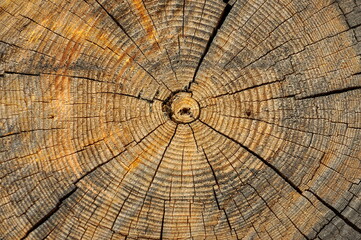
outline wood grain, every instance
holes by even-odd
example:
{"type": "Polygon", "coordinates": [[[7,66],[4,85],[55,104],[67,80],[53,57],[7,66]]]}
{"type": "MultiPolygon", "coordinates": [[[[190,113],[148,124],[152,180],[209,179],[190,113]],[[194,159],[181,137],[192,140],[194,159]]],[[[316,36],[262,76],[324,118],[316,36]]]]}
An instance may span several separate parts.
{"type": "Polygon", "coordinates": [[[159,0],[1,0],[0,8],[0,239],[296,239],[361,239],[361,0],[230,0],[159,0]]]}

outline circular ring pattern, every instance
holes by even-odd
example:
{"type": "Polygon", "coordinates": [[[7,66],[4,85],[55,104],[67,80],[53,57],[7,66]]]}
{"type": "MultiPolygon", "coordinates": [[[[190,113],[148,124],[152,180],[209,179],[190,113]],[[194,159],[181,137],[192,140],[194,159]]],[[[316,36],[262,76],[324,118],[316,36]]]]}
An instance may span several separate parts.
{"type": "Polygon", "coordinates": [[[360,5],[357,1],[339,0],[335,1],[289,0],[172,1],[111,0],[35,1],[8,0],[0,2],[0,186],[0,239],[345,239],[360,239],[361,148],[360,59],[359,13],[360,5]]]}

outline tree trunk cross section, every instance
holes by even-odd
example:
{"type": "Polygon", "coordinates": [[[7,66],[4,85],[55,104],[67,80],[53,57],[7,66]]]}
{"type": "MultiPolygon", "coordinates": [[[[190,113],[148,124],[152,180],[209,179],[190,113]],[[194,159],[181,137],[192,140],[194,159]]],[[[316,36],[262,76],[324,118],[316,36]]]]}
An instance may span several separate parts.
{"type": "Polygon", "coordinates": [[[166,0],[33,0],[1,0],[0,5],[0,239],[8,240],[25,239],[242,239],[318,239],[361,239],[361,1],[357,0],[166,0]]]}

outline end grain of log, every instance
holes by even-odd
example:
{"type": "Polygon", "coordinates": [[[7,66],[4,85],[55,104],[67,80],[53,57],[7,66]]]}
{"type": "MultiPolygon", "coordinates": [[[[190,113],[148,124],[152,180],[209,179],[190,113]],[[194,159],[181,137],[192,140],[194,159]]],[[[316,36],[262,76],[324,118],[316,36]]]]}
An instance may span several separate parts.
{"type": "Polygon", "coordinates": [[[2,0],[0,7],[0,239],[8,240],[25,239],[201,239],[361,239],[361,2],[357,0],[267,0],[202,0],[198,1],[182,0],[159,1],[147,0],[74,0],[70,1],[52,0],[2,0]]]}

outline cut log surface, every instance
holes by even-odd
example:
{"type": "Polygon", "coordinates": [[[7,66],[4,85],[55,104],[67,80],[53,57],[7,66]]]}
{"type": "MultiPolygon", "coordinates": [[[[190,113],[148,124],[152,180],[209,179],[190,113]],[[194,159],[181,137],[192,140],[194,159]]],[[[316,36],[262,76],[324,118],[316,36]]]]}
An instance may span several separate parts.
{"type": "Polygon", "coordinates": [[[0,240],[33,239],[307,239],[361,239],[361,0],[47,0],[0,0],[0,240]]]}

